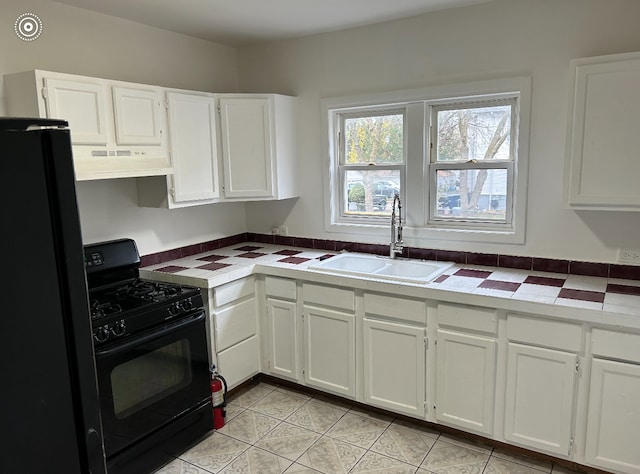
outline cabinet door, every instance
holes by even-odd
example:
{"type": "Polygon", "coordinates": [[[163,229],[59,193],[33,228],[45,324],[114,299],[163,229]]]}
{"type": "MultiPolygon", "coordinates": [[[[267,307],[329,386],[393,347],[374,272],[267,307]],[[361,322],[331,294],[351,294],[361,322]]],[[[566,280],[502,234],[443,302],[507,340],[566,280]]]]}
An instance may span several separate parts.
{"type": "Polygon", "coordinates": [[[172,177],[173,184],[172,195],[175,203],[182,203],[203,200],[211,200],[219,197],[219,186],[216,135],[216,111],[214,98],[210,97],[172,92],[167,92],[171,157],[174,173],[172,177]]]}
{"type": "Polygon", "coordinates": [[[162,95],[161,90],[153,88],[143,89],[114,86],[113,92],[116,140],[117,145],[144,145],[159,146],[163,145],[162,95]]]}
{"type": "Polygon", "coordinates": [[[640,473],[640,451],[638,441],[640,437],[640,365],[595,359],[592,366],[585,457],[588,463],[617,472],[632,473],[640,473]]]}
{"type": "Polygon", "coordinates": [[[305,381],[307,385],[348,397],[355,398],[355,316],[347,313],[305,306],[304,310],[305,338],[305,381]]]}
{"type": "Polygon", "coordinates": [[[45,78],[46,102],[47,117],[63,119],[69,122],[71,133],[71,140],[74,145],[107,145],[109,135],[107,125],[109,118],[107,110],[107,87],[97,81],[93,83],[58,79],[45,78]]]}
{"type": "Polygon", "coordinates": [[[260,372],[259,336],[255,335],[218,353],[217,356],[217,366],[221,374],[224,376],[227,383],[228,389],[232,389],[241,383],[249,379],[260,372]]]}
{"type": "Polygon", "coordinates": [[[224,197],[231,198],[273,197],[273,151],[272,130],[270,102],[268,98],[221,98],[219,103],[221,116],[221,133],[224,175],[224,197]]]}
{"type": "Polygon", "coordinates": [[[640,194],[636,178],[640,173],[640,162],[637,158],[637,111],[640,107],[640,53],[627,53],[573,60],[574,90],[572,95],[568,135],[568,160],[566,172],[569,205],[579,208],[599,209],[640,210],[640,194]]]}
{"type": "Polygon", "coordinates": [[[269,352],[268,369],[270,374],[298,382],[298,349],[299,349],[297,328],[298,330],[297,318],[296,303],[292,301],[285,301],[267,298],[267,316],[269,336],[269,352]]]}
{"type": "Polygon", "coordinates": [[[439,329],[437,333],[437,351],[436,408],[436,418],[442,423],[487,435],[492,435],[493,430],[496,352],[495,347],[495,340],[484,337],[451,332],[439,329]]]}
{"type": "Polygon", "coordinates": [[[505,439],[511,442],[538,450],[543,450],[554,454],[569,455],[575,389],[577,354],[513,343],[508,343],[505,413],[505,439]]]}
{"type": "Polygon", "coordinates": [[[421,417],[425,416],[426,382],[426,349],[425,345],[426,329],[418,327],[388,322],[378,321],[365,318],[363,322],[364,336],[364,390],[365,402],[376,406],[411,415],[421,417]]]}

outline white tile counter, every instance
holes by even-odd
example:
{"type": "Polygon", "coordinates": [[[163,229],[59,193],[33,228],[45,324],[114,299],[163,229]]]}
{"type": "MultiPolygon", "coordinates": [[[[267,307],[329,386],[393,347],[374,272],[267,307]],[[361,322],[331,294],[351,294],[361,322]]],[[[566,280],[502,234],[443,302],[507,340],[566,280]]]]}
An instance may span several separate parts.
{"type": "Polygon", "coordinates": [[[353,288],[435,300],[493,307],[511,311],[530,312],[555,317],[640,329],[640,281],[604,278],[456,264],[432,282],[420,285],[408,283],[325,273],[307,269],[310,263],[334,254],[328,251],[258,243],[239,244],[141,268],[139,273],[144,278],[208,288],[212,288],[254,273],[278,276],[353,288]]]}

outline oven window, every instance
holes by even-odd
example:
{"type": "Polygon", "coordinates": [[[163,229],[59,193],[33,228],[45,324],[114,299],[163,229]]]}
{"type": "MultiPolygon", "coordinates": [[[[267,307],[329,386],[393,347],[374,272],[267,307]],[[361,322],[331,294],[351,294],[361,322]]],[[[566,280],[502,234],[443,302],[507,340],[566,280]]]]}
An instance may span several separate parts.
{"type": "Polygon", "coordinates": [[[157,401],[190,385],[192,378],[190,358],[190,345],[188,339],[182,339],[150,352],[145,353],[120,365],[116,366],[111,373],[111,382],[115,417],[122,420],[151,405],[157,401]]]}

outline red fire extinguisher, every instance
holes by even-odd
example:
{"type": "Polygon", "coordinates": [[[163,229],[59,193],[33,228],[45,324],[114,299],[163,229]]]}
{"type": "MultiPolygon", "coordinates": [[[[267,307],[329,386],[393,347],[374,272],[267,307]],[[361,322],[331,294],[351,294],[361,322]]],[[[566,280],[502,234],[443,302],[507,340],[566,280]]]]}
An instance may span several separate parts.
{"type": "Polygon", "coordinates": [[[227,387],[226,380],[221,375],[217,373],[216,366],[212,365],[210,370],[211,374],[211,379],[210,384],[212,395],[213,409],[214,429],[219,429],[223,427],[225,423],[224,418],[226,414],[226,401],[227,387]]]}

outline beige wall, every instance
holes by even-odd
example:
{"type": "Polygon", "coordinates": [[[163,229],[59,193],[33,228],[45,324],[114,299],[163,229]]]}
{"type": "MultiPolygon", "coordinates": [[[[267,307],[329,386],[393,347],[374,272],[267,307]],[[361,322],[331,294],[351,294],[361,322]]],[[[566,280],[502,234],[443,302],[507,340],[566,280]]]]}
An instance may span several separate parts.
{"type": "MultiPolygon", "coordinates": [[[[229,47],[44,0],[1,0],[0,5],[0,75],[34,69],[48,70],[187,89],[221,92],[235,92],[237,88],[236,50],[229,47]],[[42,20],[43,28],[42,36],[31,42],[23,42],[14,34],[14,22],[19,15],[26,12],[34,13],[42,20]]],[[[120,237],[130,237],[136,239],[141,255],[234,234],[246,231],[244,204],[221,204],[174,210],[146,209],[137,207],[137,191],[135,178],[77,183],[78,195],[84,241],[88,243],[120,237]]],[[[0,87],[0,115],[5,114],[4,89],[0,87]]]]}
{"type": "Polygon", "coordinates": [[[562,207],[562,183],[569,84],[569,59],[574,58],[640,50],[640,2],[636,0],[498,0],[490,3],[428,14],[409,19],[278,43],[240,48],[238,57],[240,89],[263,92],[274,91],[299,95],[302,107],[300,136],[301,188],[304,194],[298,201],[273,204],[258,203],[246,205],[249,232],[268,232],[273,225],[287,224],[292,235],[320,238],[354,240],[351,236],[325,232],[322,211],[322,184],[318,178],[327,166],[327,158],[322,153],[320,99],[324,98],[521,75],[531,76],[533,80],[532,114],[526,243],[522,245],[486,244],[475,242],[456,243],[443,240],[411,241],[407,244],[425,247],[608,262],[615,262],[618,247],[640,249],[640,214],[627,212],[570,211],[562,207]]]}

